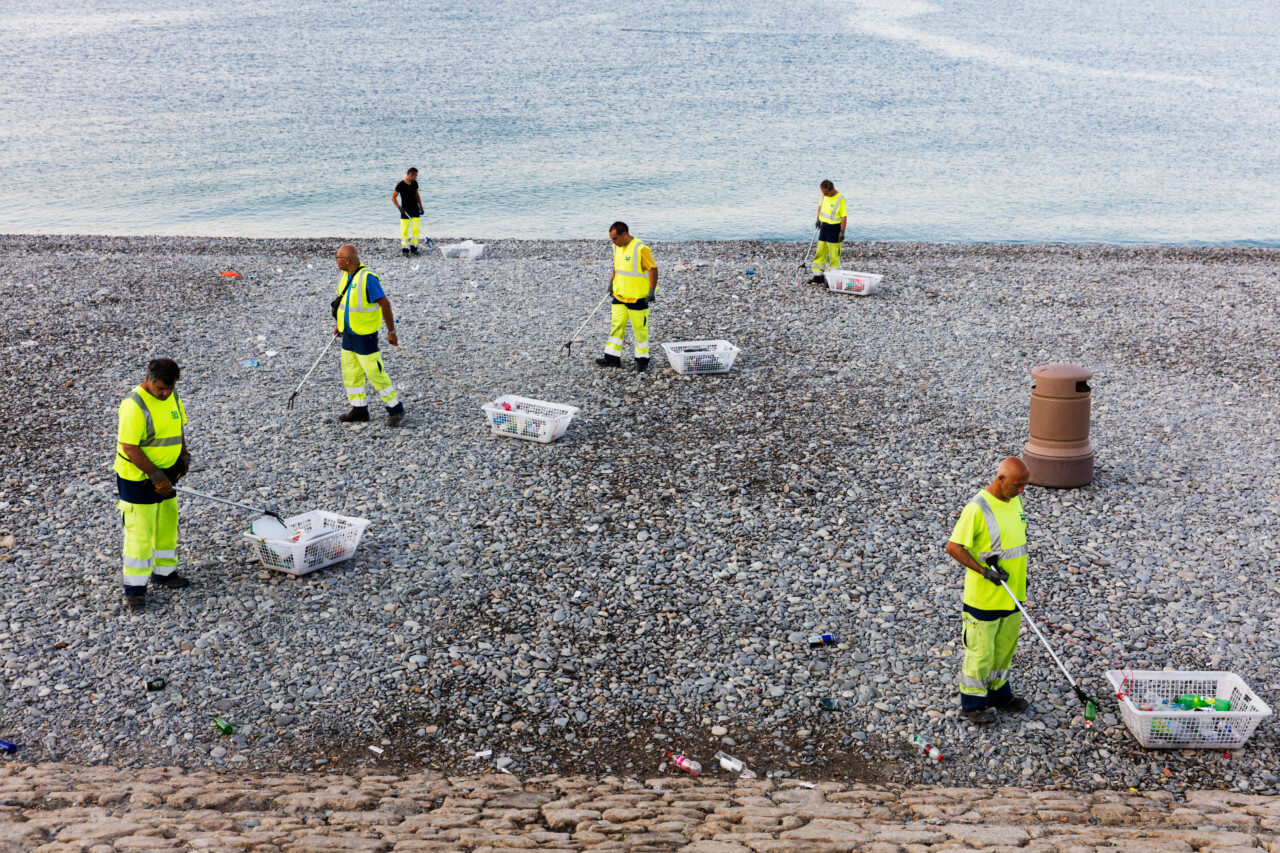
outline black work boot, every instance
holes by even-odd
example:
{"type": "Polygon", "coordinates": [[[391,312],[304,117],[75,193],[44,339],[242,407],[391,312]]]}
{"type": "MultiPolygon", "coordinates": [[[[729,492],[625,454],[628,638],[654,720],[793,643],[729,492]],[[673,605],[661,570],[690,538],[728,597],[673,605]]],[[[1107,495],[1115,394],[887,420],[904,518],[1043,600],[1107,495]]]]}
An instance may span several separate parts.
{"type": "Polygon", "coordinates": [[[397,406],[388,412],[387,427],[397,427],[403,422],[405,415],[405,410],[402,404],[398,404],[397,406]]]}
{"type": "Polygon", "coordinates": [[[620,368],[622,366],[620,357],[615,355],[606,354],[594,360],[596,365],[602,367],[620,368]]]}
{"type": "Polygon", "coordinates": [[[967,711],[963,711],[961,717],[974,725],[983,726],[993,724],[996,720],[996,714],[989,708],[983,708],[967,711]]]}
{"type": "Polygon", "coordinates": [[[411,255],[419,255],[419,249],[417,245],[411,245],[409,248],[411,255]]]}
{"type": "Polygon", "coordinates": [[[139,594],[130,594],[126,593],[124,596],[124,607],[130,612],[143,612],[146,608],[146,598],[145,593],[139,594]]]}
{"type": "Polygon", "coordinates": [[[348,412],[338,418],[339,423],[348,423],[365,422],[369,421],[368,407],[350,407],[348,412]]]}
{"type": "Polygon", "coordinates": [[[402,250],[402,256],[407,258],[410,254],[409,248],[407,247],[403,247],[402,250]]]}
{"type": "Polygon", "coordinates": [[[635,370],[639,373],[647,371],[649,367],[650,358],[635,358],[635,370]]]}
{"type": "Polygon", "coordinates": [[[1030,708],[1030,704],[1025,698],[1017,696],[1012,696],[1009,700],[1003,703],[994,704],[995,708],[1004,713],[1021,713],[1025,712],[1030,708]]]}
{"type": "Polygon", "coordinates": [[[176,571],[166,576],[156,575],[154,571],[149,582],[172,589],[182,589],[190,586],[190,581],[180,575],[176,571]]]}
{"type": "Polygon", "coordinates": [[[821,274],[816,274],[810,279],[810,283],[821,284],[825,284],[826,282],[825,275],[821,274]]]}

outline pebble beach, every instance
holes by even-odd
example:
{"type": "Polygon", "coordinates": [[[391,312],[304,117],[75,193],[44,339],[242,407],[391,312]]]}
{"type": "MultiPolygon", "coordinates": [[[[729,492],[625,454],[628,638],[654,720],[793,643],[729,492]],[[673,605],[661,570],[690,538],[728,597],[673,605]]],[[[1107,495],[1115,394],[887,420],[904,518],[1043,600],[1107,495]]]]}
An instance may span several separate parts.
{"type": "Polygon", "coordinates": [[[14,760],[207,771],[594,774],[641,780],[674,772],[665,755],[686,752],[713,772],[716,749],[741,757],[764,779],[1092,790],[1278,792],[1274,717],[1240,751],[1142,749],[1123,724],[1102,674],[1111,664],[1065,644],[1057,649],[1086,689],[1104,699],[1095,731],[1084,733],[1079,702],[1025,627],[1011,678],[1033,713],[977,730],[958,717],[961,570],[941,550],[963,505],[1026,440],[1031,367],[1060,360],[1093,370],[1094,483],[1080,490],[1027,489],[1031,605],[1069,628],[1109,639],[1134,670],[1231,670],[1275,708],[1280,676],[1275,527],[1280,501],[1276,462],[1277,249],[846,243],[844,267],[884,274],[881,293],[861,299],[804,283],[803,243],[655,242],[661,281],[651,323],[655,362],[647,375],[595,368],[608,321],[601,311],[568,355],[562,345],[606,292],[607,241],[492,241],[479,261],[446,261],[435,249],[405,260],[393,241],[355,241],[394,303],[403,353],[383,343],[386,365],[409,410],[404,427],[336,424],[345,406],[335,346],[289,411],[284,403],[329,338],[335,250],[345,239],[141,238],[2,236],[4,422],[0,561],[0,737],[21,745],[14,760]],[[371,521],[354,559],[296,578],[252,563],[244,534],[254,514],[183,497],[180,554],[188,590],[153,589],[146,614],[120,611],[120,528],[111,465],[118,403],[156,356],[178,360],[194,465],[183,486],[292,514],[321,509],[371,521]],[[546,446],[490,434],[480,405],[504,393],[580,407],[564,438],[546,446]],[[668,367],[660,342],[726,338],[742,350],[729,374],[681,377],[668,367]],[[929,763],[905,744],[912,733],[938,744],[947,760],[929,763]],[[838,644],[811,651],[806,638],[826,631],[838,644]],[[213,717],[234,723],[235,735],[219,735],[213,717]]]}

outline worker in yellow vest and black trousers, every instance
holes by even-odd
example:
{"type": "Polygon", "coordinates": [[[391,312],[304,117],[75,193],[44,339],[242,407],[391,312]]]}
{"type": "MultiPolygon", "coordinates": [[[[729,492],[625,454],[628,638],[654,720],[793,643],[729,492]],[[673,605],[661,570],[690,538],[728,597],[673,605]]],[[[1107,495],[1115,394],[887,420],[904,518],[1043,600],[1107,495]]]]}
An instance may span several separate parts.
{"type": "Polygon", "coordinates": [[[341,364],[343,380],[350,407],[347,413],[337,418],[341,423],[367,422],[369,418],[366,390],[366,380],[378,393],[388,414],[387,426],[398,427],[404,419],[405,411],[397,390],[386,372],[378,345],[377,333],[385,321],[388,341],[394,346],[399,346],[392,307],[381,286],[379,278],[360,262],[356,248],[351,245],[342,245],[336,255],[336,263],[342,273],[337,286],[338,298],[335,302],[335,334],[342,334],[341,364]]]}
{"type": "Polygon", "coordinates": [[[1017,457],[1008,457],[1000,464],[996,477],[966,505],[946,546],[946,553],[966,568],[963,596],[962,630],[964,654],[959,686],[962,716],[975,724],[984,725],[995,721],[993,709],[1008,713],[1020,713],[1029,709],[1028,701],[1013,694],[1009,681],[1011,664],[1018,640],[1021,621],[1020,611],[1002,584],[1006,584],[1020,602],[1026,599],[1028,556],[1025,515],[1020,497],[1030,477],[1026,464],[1017,457]]]}
{"type": "Polygon", "coordinates": [[[621,358],[628,321],[631,326],[634,338],[635,367],[637,372],[646,371],[649,365],[649,307],[655,302],[658,271],[649,248],[630,234],[626,223],[619,221],[610,226],[609,236],[613,246],[613,268],[608,291],[613,297],[610,334],[605,345],[605,354],[595,361],[600,367],[622,367],[621,358]]]}
{"type": "Polygon", "coordinates": [[[811,266],[813,277],[810,283],[825,283],[825,268],[839,268],[840,264],[841,247],[844,237],[847,219],[847,208],[845,198],[836,190],[831,180],[823,180],[820,185],[822,195],[819,208],[818,219],[815,225],[819,230],[816,253],[811,266]]]}
{"type": "Polygon", "coordinates": [[[178,508],[173,484],[186,473],[190,459],[185,441],[186,413],[175,389],[180,373],[178,365],[168,358],[149,361],[146,379],[126,396],[118,411],[117,451],[114,463],[124,535],[123,552],[123,581],[126,607],[135,611],[145,610],[148,581],[173,589],[186,588],[190,582],[177,573],[178,508]]]}

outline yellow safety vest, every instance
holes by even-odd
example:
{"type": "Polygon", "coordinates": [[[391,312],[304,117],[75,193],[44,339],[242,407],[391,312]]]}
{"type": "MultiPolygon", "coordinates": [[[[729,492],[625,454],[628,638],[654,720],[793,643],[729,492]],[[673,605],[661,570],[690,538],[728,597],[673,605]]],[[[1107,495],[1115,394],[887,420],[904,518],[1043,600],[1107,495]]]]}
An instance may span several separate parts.
{"type": "Polygon", "coordinates": [[[830,224],[838,224],[841,218],[838,214],[840,204],[843,200],[843,195],[838,192],[833,196],[829,196],[823,195],[820,202],[819,215],[819,221],[830,224]]]}
{"type": "MultiPolygon", "coordinates": [[[[160,400],[145,391],[141,386],[136,386],[121,403],[120,411],[122,416],[126,406],[137,406],[142,412],[145,422],[145,433],[138,445],[149,460],[159,468],[168,468],[177,462],[184,440],[183,421],[186,413],[175,391],[167,400],[160,400]]],[[[126,480],[138,481],[146,479],[146,474],[126,457],[118,444],[113,470],[126,480]]]]}
{"type": "Polygon", "coordinates": [[[613,246],[613,270],[612,293],[620,302],[633,303],[648,296],[650,284],[649,273],[641,269],[641,261],[643,250],[647,247],[635,237],[626,247],[613,246]]]}
{"type": "MultiPolygon", "coordinates": [[[[986,537],[979,536],[973,544],[980,547],[966,549],[982,565],[989,565],[989,558],[996,558],[999,564],[1010,576],[1007,584],[1019,601],[1026,599],[1028,552],[1026,533],[1026,519],[1019,496],[1003,503],[992,496],[984,489],[970,502],[977,505],[984,522],[986,537]]],[[[965,571],[963,603],[982,610],[1012,610],[1015,606],[1002,586],[994,584],[972,571],[965,571]]]]}
{"type": "Polygon", "coordinates": [[[356,272],[351,287],[347,287],[347,273],[340,276],[336,293],[340,296],[346,288],[346,295],[338,305],[337,324],[340,331],[350,331],[354,334],[361,335],[374,334],[382,325],[381,308],[377,303],[370,304],[367,299],[366,283],[370,270],[362,265],[356,272]],[[345,323],[349,312],[350,328],[345,323]]]}

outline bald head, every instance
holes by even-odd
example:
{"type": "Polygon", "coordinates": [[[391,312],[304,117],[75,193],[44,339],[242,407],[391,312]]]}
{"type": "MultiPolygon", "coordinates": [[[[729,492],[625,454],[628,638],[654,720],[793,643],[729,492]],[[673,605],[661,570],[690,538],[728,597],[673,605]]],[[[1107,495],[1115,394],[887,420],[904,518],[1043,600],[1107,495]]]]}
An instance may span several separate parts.
{"type": "Polygon", "coordinates": [[[336,262],[339,269],[346,273],[351,273],[358,269],[360,265],[358,253],[357,249],[351,244],[345,244],[338,249],[336,256],[336,262]]]}
{"type": "Polygon", "coordinates": [[[1019,457],[1011,456],[1006,458],[1001,462],[995,478],[987,488],[989,492],[1002,501],[1008,501],[1022,493],[1029,480],[1029,471],[1026,465],[1019,457]]]}

